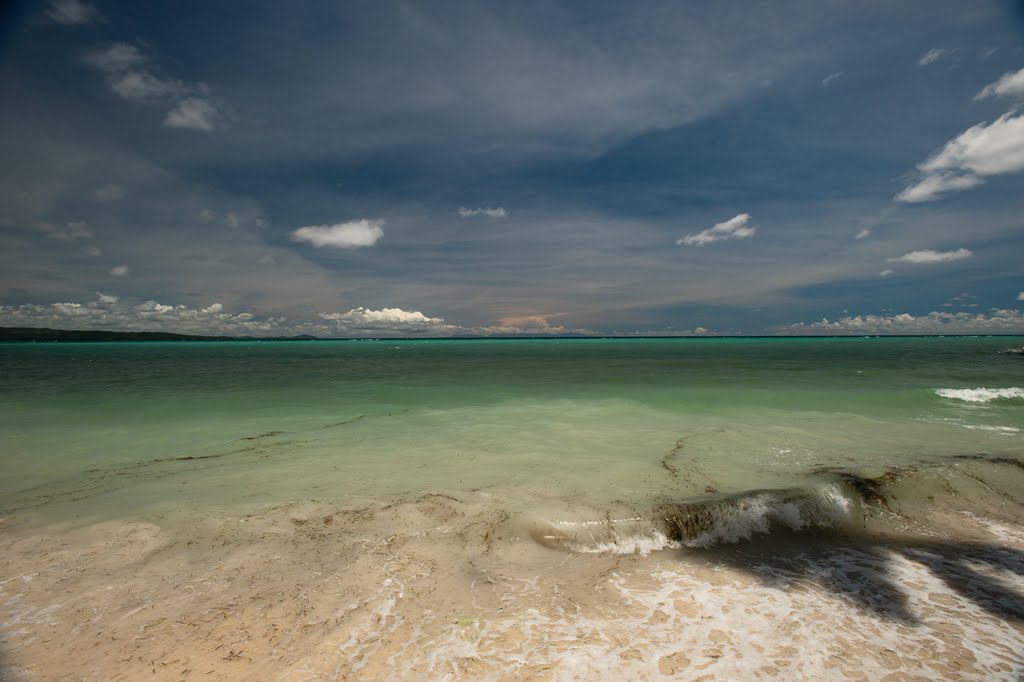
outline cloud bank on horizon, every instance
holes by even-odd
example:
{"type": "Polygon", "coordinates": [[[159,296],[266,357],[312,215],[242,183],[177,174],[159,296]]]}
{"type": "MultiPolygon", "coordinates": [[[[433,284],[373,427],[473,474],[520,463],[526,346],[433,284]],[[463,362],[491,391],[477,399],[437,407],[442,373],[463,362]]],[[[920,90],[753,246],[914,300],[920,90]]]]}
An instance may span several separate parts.
{"type": "Polygon", "coordinates": [[[51,326],[267,336],[437,336],[547,334],[864,333],[1021,333],[1024,192],[1024,14],[1003,3],[912,0],[903,4],[796,0],[774,7],[693,7],[655,2],[459,3],[311,3],[288,8],[265,2],[191,10],[112,0],[56,0],[6,9],[7,39],[0,57],[0,146],[7,162],[0,171],[0,326],[51,326]]]}

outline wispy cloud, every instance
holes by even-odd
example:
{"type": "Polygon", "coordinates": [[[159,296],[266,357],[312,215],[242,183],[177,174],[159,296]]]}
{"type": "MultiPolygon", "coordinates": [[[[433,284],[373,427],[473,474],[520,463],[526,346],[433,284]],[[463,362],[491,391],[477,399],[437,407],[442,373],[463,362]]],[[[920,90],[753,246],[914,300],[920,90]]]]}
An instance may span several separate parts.
{"type": "Polygon", "coordinates": [[[871,228],[861,228],[855,235],[855,239],[860,240],[864,239],[872,235],[873,232],[871,228]]]}
{"type": "Polygon", "coordinates": [[[115,43],[103,48],[87,52],[83,58],[86,63],[105,73],[121,73],[133,68],[138,67],[145,63],[146,59],[138,48],[126,43],[115,43]]]}
{"type": "Polygon", "coordinates": [[[985,182],[980,176],[968,174],[962,176],[952,172],[939,172],[925,175],[922,179],[904,189],[895,197],[896,201],[904,203],[919,203],[937,200],[945,193],[953,191],[959,191],[973,188],[985,182]]]}
{"type": "Polygon", "coordinates": [[[718,241],[734,239],[748,238],[754,235],[756,228],[746,226],[752,217],[749,213],[742,213],[726,221],[719,223],[701,232],[685,236],[676,241],[676,245],[695,246],[701,246],[718,241]]]}
{"type": "Polygon", "coordinates": [[[918,67],[924,67],[933,64],[945,56],[956,51],[955,49],[932,48],[923,55],[920,58],[917,63],[918,67]]]}
{"type": "Polygon", "coordinates": [[[368,220],[364,219],[339,224],[301,227],[292,232],[292,241],[307,242],[318,248],[326,246],[347,249],[373,246],[383,235],[384,220],[368,220]]]}
{"type": "Polygon", "coordinates": [[[1020,97],[1024,96],[1024,68],[1014,72],[1009,72],[1005,74],[997,81],[988,85],[984,88],[975,96],[974,100],[981,100],[998,96],[1003,96],[1020,97]]]}
{"type": "Polygon", "coordinates": [[[827,87],[840,78],[844,75],[845,72],[839,71],[830,74],[823,79],[822,78],[821,84],[823,87],[827,87]]]}
{"type": "Polygon", "coordinates": [[[508,316],[501,318],[499,322],[500,327],[505,328],[512,328],[523,331],[550,332],[558,333],[564,331],[564,327],[557,325],[552,325],[549,318],[554,315],[549,314],[544,315],[530,315],[508,316]]]}
{"type": "Polygon", "coordinates": [[[915,203],[937,200],[943,193],[973,188],[983,183],[988,176],[1012,173],[1024,170],[1024,114],[1018,116],[1009,111],[990,124],[979,124],[968,129],[946,144],[943,149],[917,167],[924,175],[919,181],[907,187],[895,197],[896,202],[915,203]]]}
{"type": "Polygon", "coordinates": [[[961,248],[954,251],[947,251],[943,252],[932,250],[920,250],[909,252],[899,257],[889,259],[890,261],[917,264],[930,264],[952,262],[966,259],[972,256],[973,252],[965,248],[961,248]]]}
{"type": "Polygon", "coordinates": [[[208,88],[202,83],[188,83],[178,79],[162,77],[149,65],[149,59],[136,46],[125,43],[116,43],[87,53],[84,57],[85,62],[105,74],[109,88],[117,95],[127,100],[146,105],[169,104],[171,108],[163,121],[163,127],[182,128],[209,132],[216,128],[220,117],[220,110],[207,98],[208,88]]]}
{"type": "Polygon", "coordinates": [[[974,303],[977,297],[973,295],[964,292],[951,298],[942,304],[943,307],[977,307],[978,303],[974,303]]]}
{"type": "Polygon", "coordinates": [[[895,270],[891,269],[883,269],[879,274],[880,277],[887,277],[892,275],[895,274],[895,270]]]}
{"type": "Polygon", "coordinates": [[[83,221],[72,221],[67,223],[62,227],[58,228],[48,224],[39,225],[39,230],[45,234],[49,239],[63,241],[73,241],[85,239],[91,239],[93,235],[87,222],[83,221]]]}
{"type": "Polygon", "coordinates": [[[1024,333],[1024,312],[1012,309],[994,309],[986,313],[934,311],[923,315],[916,316],[911,314],[847,316],[834,320],[825,318],[813,323],[799,323],[772,327],[768,331],[781,334],[819,334],[823,335],[864,334],[933,334],[1024,333]]]}
{"type": "Polygon", "coordinates": [[[83,25],[104,22],[104,17],[93,5],[79,0],[56,0],[50,3],[47,15],[54,22],[65,25],[83,25]]]}
{"type": "Polygon", "coordinates": [[[164,99],[171,99],[181,97],[189,93],[190,89],[186,84],[179,80],[163,79],[145,71],[130,71],[109,75],[108,82],[111,90],[123,98],[137,103],[146,104],[156,103],[164,99]]]}
{"type": "Polygon", "coordinates": [[[114,267],[109,270],[109,275],[117,277],[122,277],[126,276],[129,272],[128,266],[124,265],[119,265],[114,267]]]}
{"type": "Polygon", "coordinates": [[[485,208],[487,207],[473,208],[460,207],[458,210],[458,215],[464,218],[485,215],[492,218],[505,218],[509,213],[503,207],[485,208]]]}

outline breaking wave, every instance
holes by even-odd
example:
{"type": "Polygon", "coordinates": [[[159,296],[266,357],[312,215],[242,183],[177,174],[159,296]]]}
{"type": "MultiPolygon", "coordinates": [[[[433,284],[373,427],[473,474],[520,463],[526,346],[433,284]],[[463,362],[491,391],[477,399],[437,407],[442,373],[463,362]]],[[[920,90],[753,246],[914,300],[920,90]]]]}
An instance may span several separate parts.
{"type": "Polygon", "coordinates": [[[595,512],[588,519],[576,513],[572,519],[535,517],[527,521],[530,536],[543,546],[578,553],[643,554],[666,549],[699,548],[738,543],[777,533],[803,533],[854,534],[880,523],[896,522],[899,527],[927,525],[933,508],[964,512],[976,508],[988,512],[998,509],[1024,519],[1024,461],[1011,458],[994,458],[983,455],[961,455],[945,465],[893,468],[873,477],[838,469],[820,469],[808,473],[818,483],[802,488],[753,490],[709,499],[653,504],[644,511],[615,515],[595,512]]]}
{"type": "Polygon", "coordinates": [[[998,400],[1024,399],[1024,388],[1017,387],[1001,388],[989,388],[980,387],[971,389],[963,389],[945,388],[935,389],[935,393],[942,397],[972,403],[986,403],[998,400]]]}
{"type": "Polygon", "coordinates": [[[851,490],[840,482],[811,489],[758,490],[733,496],[701,501],[659,504],[646,514],[629,517],[592,520],[559,520],[537,519],[530,524],[530,535],[538,542],[546,546],[587,553],[646,554],[655,550],[737,543],[778,530],[837,529],[851,522],[858,514],[858,502],[851,490]]]}

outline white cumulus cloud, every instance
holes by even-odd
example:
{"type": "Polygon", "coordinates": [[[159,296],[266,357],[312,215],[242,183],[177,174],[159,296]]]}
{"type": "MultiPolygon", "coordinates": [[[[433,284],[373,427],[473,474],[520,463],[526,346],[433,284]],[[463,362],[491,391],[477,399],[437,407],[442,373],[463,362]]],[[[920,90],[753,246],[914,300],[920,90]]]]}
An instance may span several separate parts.
{"type": "Polygon", "coordinates": [[[836,320],[823,319],[812,323],[799,323],[769,328],[771,332],[783,334],[812,334],[833,335],[856,334],[985,334],[1024,333],[1024,314],[1020,310],[1006,309],[993,309],[987,313],[935,311],[917,316],[911,314],[846,316],[836,320]]]}
{"type": "Polygon", "coordinates": [[[218,109],[206,99],[195,97],[190,97],[179,102],[167,115],[162,124],[166,127],[180,128],[207,131],[211,131],[215,128],[219,114],[218,109]]]}
{"type": "Polygon", "coordinates": [[[93,5],[77,0],[57,0],[51,2],[47,14],[54,22],[66,25],[82,25],[100,22],[104,21],[104,17],[93,5]]]}
{"type": "Polygon", "coordinates": [[[947,251],[943,252],[932,250],[920,250],[909,252],[899,257],[888,259],[891,261],[896,261],[917,264],[929,264],[951,262],[962,260],[971,257],[973,252],[965,248],[961,248],[954,251],[947,251]]]}
{"type": "Polygon", "coordinates": [[[999,80],[986,86],[975,96],[974,100],[980,100],[998,96],[1006,96],[1017,97],[1024,96],[1024,68],[1019,69],[1021,70],[1004,74],[999,80]]]}
{"type": "Polygon", "coordinates": [[[756,228],[747,226],[751,218],[750,214],[742,213],[726,221],[719,223],[701,232],[685,236],[676,241],[676,245],[699,246],[723,240],[747,238],[754,236],[756,228]]]}
{"type": "Polygon", "coordinates": [[[921,169],[927,172],[937,172],[949,170],[965,170],[981,175],[994,175],[1024,170],[1024,115],[1014,116],[1008,112],[990,124],[979,124],[969,129],[950,142],[938,153],[921,165],[921,169]]]}
{"type": "Polygon", "coordinates": [[[300,227],[292,232],[292,241],[307,242],[318,248],[326,246],[337,248],[356,248],[373,246],[383,235],[384,220],[370,220],[365,219],[330,225],[310,226],[300,227]]]}
{"type": "Polygon", "coordinates": [[[172,305],[150,300],[133,306],[118,297],[97,293],[97,299],[86,303],[65,302],[49,304],[0,305],[0,326],[46,327],[60,329],[100,329],[118,331],[163,331],[177,333],[209,335],[261,336],[292,333],[325,333],[328,328],[316,325],[305,327],[301,324],[291,328],[285,326],[287,320],[283,317],[258,318],[247,312],[233,314],[225,312],[219,302],[204,308],[195,308],[180,304],[172,305]]]}
{"type": "Polygon", "coordinates": [[[160,314],[172,311],[175,307],[171,305],[160,304],[160,303],[154,300],[149,300],[135,307],[135,309],[140,312],[147,313],[155,313],[160,314]]]}
{"type": "Polygon", "coordinates": [[[304,334],[323,338],[336,337],[356,338],[547,335],[566,333],[593,335],[593,331],[549,325],[545,316],[528,316],[504,319],[499,327],[463,327],[418,311],[395,308],[374,309],[358,307],[345,312],[321,312],[312,320],[291,320],[283,316],[257,315],[246,311],[231,313],[219,302],[204,307],[164,303],[154,299],[128,302],[116,296],[98,293],[96,299],[82,303],[69,301],[49,304],[0,305],[0,326],[23,327],[46,327],[60,329],[100,329],[116,331],[161,331],[190,334],[268,337],[304,334]]]}
{"type": "Polygon", "coordinates": [[[1024,291],[1023,291],[1018,294],[1017,299],[1019,301],[1024,301],[1024,291]]]}
{"type": "Polygon", "coordinates": [[[923,175],[919,181],[906,188],[896,196],[896,201],[914,203],[934,200],[946,192],[972,188],[982,183],[987,176],[1006,174],[1024,170],[1024,114],[1018,115],[1008,112],[989,124],[982,123],[968,129],[946,144],[940,151],[918,166],[923,175]]]}
{"type": "Polygon", "coordinates": [[[358,307],[343,313],[319,313],[320,318],[335,323],[338,333],[396,333],[409,334],[444,333],[456,328],[446,323],[444,319],[429,317],[418,311],[408,311],[398,308],[383,308],[379,310],[358,307]]]}
{"type": "Polygon", "coordinates": [[[458,210],[458,215],[463,218],[481,215],[485,215],[492,218],[505,218],[509,213],[502,207],[497,207],[491,208],[487,207],[473,208],[460,207],[458,210]]]}

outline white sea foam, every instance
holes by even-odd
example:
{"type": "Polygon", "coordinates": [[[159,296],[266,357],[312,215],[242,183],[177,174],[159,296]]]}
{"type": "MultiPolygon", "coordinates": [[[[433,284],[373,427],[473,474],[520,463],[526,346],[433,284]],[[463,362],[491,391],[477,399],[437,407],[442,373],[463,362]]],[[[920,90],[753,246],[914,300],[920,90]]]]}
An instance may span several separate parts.
{"type": "Polygon", "coordinates": [[[1020,431],[1018,428],[1006,426],[985,425],[967,424],[959,424],[965,429],[989,431],[999,433],[1017,433],[1020,431]]]}
{"type": "Polygon", "coordinates": [[[529,523],[529,534],[541,544],[587,554],[639,554],[645,556],[655,551],[684,547],[708,547],[719,544],[733,544],[783,528],[798,531],[810,528],[838,528],[850,521],[854,506],[838,483],[813,490],[765,490],[742,496],[704,502],[664,506],[653,512],[651,518],[637,517],[593,519],[536,519],[529,523]]]}
{"type": "Polygon", "coordinates": [[[623,537],[594,544],[578,543],[568,543],[568,547],[575,552],[599,554],[639,554],[646,557],[653,551],[658,551],[668,549],[677,549],[681,547],[680,543],[675,542],[659,531],[655,531],[648,535],[623,537]]]}
{"type": "Polygon", "coordinates": [[[987,403],[995,400],[1016,399],[1024,398],[1024,388],[1017,387],[999,388],[991,388],[979,387],[971,389],[961,389],[945,388],[935,389],[935,393],[945,398],[974,403],[987,403]]]}
{"type": "Polygon", "coordinates": [[[851,502],[842,492],[838,485],[831,485],[796,498],[787,498],[784,491],[766,491],[734,500],[718,509],[714,523],[705,531],[684,543],[689,547],[707,547],[722,543],[731,544],[747,540],[755,536],[769,533],[772,526],[781,525],[795,531],[813,527],[824,528],[835,528],[849,521],[851,516],[851,502]]]}
{"type": "Polygon", "coordinates": [[[965,422],[962,419],[945,417],[929,416],[926,418],[914,418],[914,421],[920,421],[930,423],[934,423],[949,424],[961,428],[970,430],[983,431],[1007,435],[1021,432],[1020,429],[1016,427],[997,425],[974,424],[965,422]]]}
{"type": "Polygon", "coordinates": [[[556,520],[538,519],[531,523],[530,533],[536,541],[545,545],[564,548],[576,553],[629,555],[636,554],[647,556],[653,551],[668,549],[678,549],[682,545],[673,541],[642,517],[624,517],[620,518],[556,520]]]}

